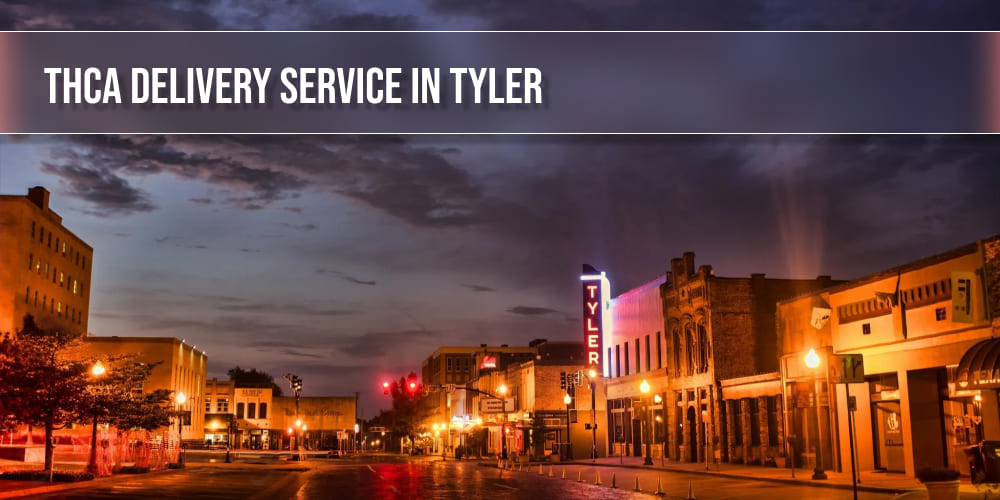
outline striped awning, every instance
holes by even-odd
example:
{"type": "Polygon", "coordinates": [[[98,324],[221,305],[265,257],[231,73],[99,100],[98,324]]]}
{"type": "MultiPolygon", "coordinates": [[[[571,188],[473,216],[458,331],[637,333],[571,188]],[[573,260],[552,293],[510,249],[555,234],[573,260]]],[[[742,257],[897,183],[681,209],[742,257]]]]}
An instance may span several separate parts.
{"type": "Polygon", "coordinates": [[[973,390],[977,389],[1000,388],[1000,338],[992,338],[981,341],[969,348],[960,360],[956,374],[956,382],[959,389],[973,390]]]}

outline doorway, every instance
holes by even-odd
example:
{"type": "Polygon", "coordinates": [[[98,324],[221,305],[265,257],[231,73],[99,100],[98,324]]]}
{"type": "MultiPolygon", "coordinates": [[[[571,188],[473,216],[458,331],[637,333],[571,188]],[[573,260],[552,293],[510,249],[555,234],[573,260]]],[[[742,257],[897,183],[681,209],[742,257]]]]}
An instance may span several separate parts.
{"type": "Polygon", "coordinates": [[[688,433],[688,449],[689,449],[687,461],[695,463],[699,461],[698,455],[699,453],[699,449],[697,436],[699,423],[695,409],[693,406],[689,406],[687,410],[687,416],[685,425],[688,433]]]}
{"type": "Polygon", "coordinates": [[[632,455],[637,457],[642,456],[642,438],[641,419],[632,419],[632,455]]]}
{"type": "Polygon", "coordinates": [[[873,401],[871,407],[873,437],[874,464],[876,469],[891,472],[905,472],[901,415],[901,406],[899,401],[873,401]]]}

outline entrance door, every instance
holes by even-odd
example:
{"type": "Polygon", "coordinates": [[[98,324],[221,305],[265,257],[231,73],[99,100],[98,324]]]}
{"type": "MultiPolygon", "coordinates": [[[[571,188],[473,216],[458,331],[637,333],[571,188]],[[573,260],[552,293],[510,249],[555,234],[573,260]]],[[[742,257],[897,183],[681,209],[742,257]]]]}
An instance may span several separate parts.
{"type": "Polygon", "coordinates": [[[699,449],[697,436],[697,432],[699,424],[696,412],[694,406],[689,406],[687,412],[687,417],[685,425],[688,436],[688,447],[687,460],[694,463],[699,462],[698,453],[699,455],[699,449]]]}
{"type": "Polygon", "coordinates": [[[642,455],[642,443],[641,420],[637,419],[632,419],[632,455],[637,457],[642,455]]]}
{"type": "Polygon", "coordinates": [[[873,434],[875,461],[876,469],[881,469],[890,472],[905,472],[903,445],[903,440],[900,403],[896,401],[872,402],[873,434]]]}

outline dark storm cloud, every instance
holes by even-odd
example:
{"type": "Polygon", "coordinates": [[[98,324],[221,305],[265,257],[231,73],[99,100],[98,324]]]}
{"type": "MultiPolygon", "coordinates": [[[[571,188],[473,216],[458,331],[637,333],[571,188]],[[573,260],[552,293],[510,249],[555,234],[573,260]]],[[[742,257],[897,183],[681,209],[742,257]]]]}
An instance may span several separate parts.
{"type": "Polygon", "coordinates": [[[330,275],[335,276],[345,281],[352,283],[361,285],[374,286],[377,284],[375,280],[364,280],[336,270],[322,268],[316,270],[316,274],[325,275],[330,275]]]}
{"type": "Polygon", "coordinates": [[[378,4],[378,12],[355,3],[309,0],[290,3],[255,1],[233,4],[229,2],[191,0],[139,2],[126,0],[63,1],[53,2],[12,1],[0,5],[0,28],[22,30],[180,30],[187,29],[206,30],[233,29],[256,30],[366,30],[463,29],[631,30],[995,30],[1000,11],[995,2],[983,0],[957,2],[944,0],[890,0],[875,2],[864,0],[820,0],[809,2],[794,0],[748,0],[737,2],[722,0],[626,0],[610,2],[603,0],[571,0],[556,2],[537,2],[526,0],[487,2],[472,0],[427,0],[410,8],[415,12],[393,12],[392,8],[403,9],[402,5],[378,4]]]}
{"type": "Polygon", "coordinates": [[[311,231],[317,229],[317,226],[314,224],[301,224],[281,223],[282,227],[305,231],[311,231]]]}
{"type": "Polygon", "coordinates": [[[276,313],[306,316],[341,316],[358,314],[361,311],[346,309],[337,309],[317,308],[301,304],[280,304],[248,303],[250,304],[226,305],[217,306],[217,310],[228,311],[272,314],[276,313]]]}
{"type": "Polygon", "coordinates": [[[495,289],[487,286],[472,284],[460,284],[461,287],[467,288],[474,292],[495,292],[495,289]]]}
{"type": "Polygon", "coordinates": [[[530,316],[540,316],[555,313],[559,313],[560,311],[554,309],[543,307],[527,306],[519,305],[507,309],[506,312],[519,315],[530,316]]]}
{"type": "Polygon", "coordinates": [[[442,332],[422,329],[418,330],[412,330],[373,332],[350,338],[338,340],[336,348],[343,353],[362,358],[371,358],[383,356],[388,351],[400,346],[412,347],[415,343],[436,341],[441,339],[442,332]]]}
{"type": "Polygon", "coordinates": [[[206,198],[191,198],[187,201],[200,205],[209,205],[213,203],[213,200],[206,198]]]}
{"type": "Polygon", "coordinates": [[[239,251],[243,253],[261,253],[262,251],[258,249],[244,248],[239,249],[239,251]]]}
{"type": "Polygon", "coordinates": [[[86,201],[95,208],[86,212],[99,216],[127,215],[138,212],[147,212],[157,209],[150,201],[147,193],[130,185],[128,181],[109,170],[96,165],[85,166],[49,163],[42,163],[42,171],[57,176],[60,180],[61,194],[86,201]]]}

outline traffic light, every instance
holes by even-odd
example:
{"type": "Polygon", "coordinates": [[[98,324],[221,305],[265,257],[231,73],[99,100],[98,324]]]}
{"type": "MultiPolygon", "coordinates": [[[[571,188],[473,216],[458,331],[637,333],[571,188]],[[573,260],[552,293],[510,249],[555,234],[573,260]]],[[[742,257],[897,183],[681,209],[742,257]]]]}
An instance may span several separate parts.
{"type": "Polygon", "coordinates": [[[384,381],[382,385],[383,389],[383,394],[385,395],[389,395],[390,393],[390,384],[387,380],[385,383],[384,381]]]}
{"type": "Polygon", "coordinates": [[[567,387],[567,373],[565,372],[560,372],[560,389],[564,391],[567,387]]]}
{"type": "Polygon", "coordinates": [[[410,376],[407,381],[407,387],[408,391],[412,394],[419,392],[419,385],[415,376],[410,376]]]}
{"type": "Polygon", "coordinates": [[[582,374],[582,370],[577,370],[574,374],[574,385],[576,386],[580,386],[581,384],[582,374]]]}

